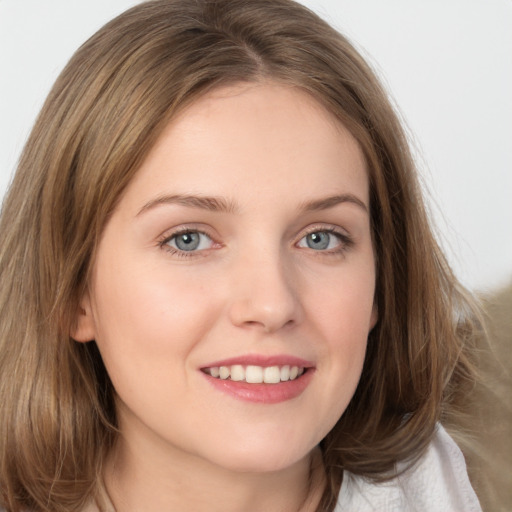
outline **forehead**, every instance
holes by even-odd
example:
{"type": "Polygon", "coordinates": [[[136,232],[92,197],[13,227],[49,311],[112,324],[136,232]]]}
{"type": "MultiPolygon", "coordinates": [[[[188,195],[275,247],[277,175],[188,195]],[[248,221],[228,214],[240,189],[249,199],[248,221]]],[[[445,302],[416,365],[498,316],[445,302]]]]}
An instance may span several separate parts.
{"type": "Polygon", "coordinates": [[[306,92],[294,87],[268,83],[251,83],[218,88],[202,96],[185,108],[169,122],[142,165],[129,189],[135,189],[140,193],[161,188],[178,188],[180,193],[225,194],[224,186],[229,184],[231,194],[240,194],[251,183],[262,195],[295,191],[310,195],[325,194],[327,188],[338,187],[340,193],[350,192],[362,195],[366,203],[368,183],[365,161],[358,143],[346,128],[329,112],[306,92]]]}

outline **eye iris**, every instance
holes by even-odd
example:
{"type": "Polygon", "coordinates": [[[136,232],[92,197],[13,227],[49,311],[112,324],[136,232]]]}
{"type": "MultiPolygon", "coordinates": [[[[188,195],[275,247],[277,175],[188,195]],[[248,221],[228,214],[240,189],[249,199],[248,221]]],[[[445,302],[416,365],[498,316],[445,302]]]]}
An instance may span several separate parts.
{"type": "Polygon", "coordinates": [[[176,237],[175,243],[177,248],[181,250],[186,251],[192,251],[196,249],[199,245],[200,241],[200,237],[198,233],[185,233],[176,237]]]}
{"type": "Polygon", "coordinates": [[[317,232],[309,234],[306,238],[308,247],[312,249],[321,250],[326,249],[329,245],[330,239],[330,235],[325,232],[317,232]]]}

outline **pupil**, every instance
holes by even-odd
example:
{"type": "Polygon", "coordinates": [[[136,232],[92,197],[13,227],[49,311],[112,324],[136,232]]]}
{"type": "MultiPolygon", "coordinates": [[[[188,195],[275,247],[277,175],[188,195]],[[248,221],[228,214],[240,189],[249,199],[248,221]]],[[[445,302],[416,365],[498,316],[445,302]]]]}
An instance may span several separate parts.
{"type": "Polygon", "coordinates": [[[193,250],[197,248],[199,244],[199,233],[186,233],[179,236],[176,240],[176,245],[180,250],[189,251],[193,250]]]}

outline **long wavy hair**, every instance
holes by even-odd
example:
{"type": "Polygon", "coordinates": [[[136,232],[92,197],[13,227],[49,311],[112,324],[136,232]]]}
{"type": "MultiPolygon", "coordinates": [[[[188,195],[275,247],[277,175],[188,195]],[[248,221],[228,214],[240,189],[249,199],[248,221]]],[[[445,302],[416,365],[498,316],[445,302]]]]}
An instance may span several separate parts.
{"type": "Polygon", "coordinates": [[[58,78],[36,122],[3,205],[0,228],[0,501],[8,511],[78,511],[98,493],[104,462],[118,434],[114,390],[94,342],[77,344],[70,336],[102,231],[121,196],[160,134],[177,112],[211,89],[240,82],[274,81],[306,91],[347,126],[363,150],[369,172],[371,224],[377,269],[376,300],[380,318],[369,336],[366,359],[358,388],[345,413],[321,444],[327,482],[318,511],[333,511],[344,471],[376,479],[386,479],[397,461],[415,461],[427,447],[439,419],[456,410],[460,397],[473,380],[472,356],[476,308],[454,278],[434,238],[424,206],[406,136],[386,94],[371,69],[346,38],[306,8],[289,0],[155,0],[140,4],[108,23],[78,50],[58,78]]]}

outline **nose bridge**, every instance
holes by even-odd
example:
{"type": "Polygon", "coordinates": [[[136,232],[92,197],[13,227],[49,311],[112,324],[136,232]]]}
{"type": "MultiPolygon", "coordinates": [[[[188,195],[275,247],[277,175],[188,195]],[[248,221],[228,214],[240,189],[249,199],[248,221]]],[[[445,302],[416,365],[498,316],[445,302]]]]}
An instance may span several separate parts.
{"type": "Polygon", "coordinates": [[[297,291],[297,283],[293,276],[293,269],[278,247],[270,248],[266,246],[240,255],[236,264],[236,268],[233,274],[231,307],[230,314],[232,323],[238,326],[260,328],[266,332],[273,332],[283,327],[300,321],[301,313],[301,305],[297,291]]]}

